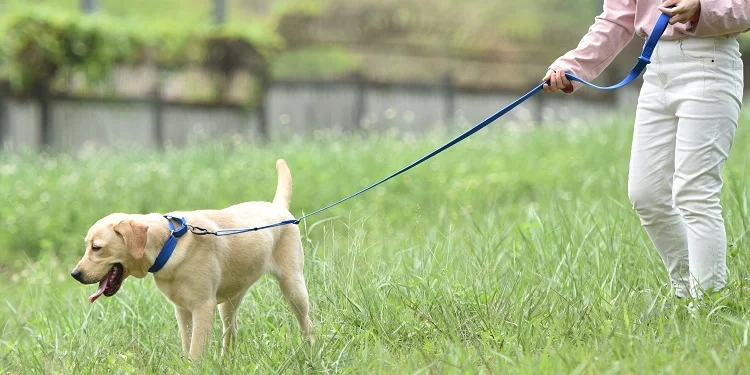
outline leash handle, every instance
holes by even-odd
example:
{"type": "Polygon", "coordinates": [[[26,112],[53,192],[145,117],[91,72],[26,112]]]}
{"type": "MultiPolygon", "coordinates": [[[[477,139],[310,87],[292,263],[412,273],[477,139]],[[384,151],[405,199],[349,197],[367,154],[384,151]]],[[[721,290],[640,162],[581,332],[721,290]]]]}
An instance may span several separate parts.
{"type": "MultiPolygon", "coordinates": [[[[656,23],[652,32],[647,39],[645,43],[640,56],[637,62],[628,75],[620,82],[614,85],[606,87],[598,86],[584,80],[571,73],[566,73],[566,78],[572,81],[576,81],[595,89],[602,90],[615,90],[625,86],[632,82],[640,75],[647,65],[651,63],[651,57],[658,42],[668,26],[670,17],[668,14],[662,13],[656,23]]],[[[671,5],[669,8],[675,7],[671,5]]],[[[549,80],[545,83],[549,84],[549,80]]]]}
{"type": "MultiPolygon", "coordinates": [[[[442,146],[403,168],[357,192],[317,210],[298,218],[264,226],[251,228],[221,229],[212,231],[202,228],[190,226],[190,231],[197,235],[207,235],[224,236],[256,231],[291,224],[297,225],[303,220],[324,211],[362,194],[411,169],[460,142],[487,126],[539,92],[543,90],[544,84],[549,84],[549,80],[540,84],[524,95],[483,121],[442,146]]],[[[615,90],[627,85],[637,78],[651,61],[650,60],[657,43],[667,28],[670,16],[662,13],[644,46],[641,55],[629,74],[620,82],[614,85],[606,87],[597,86],[570,73],[566,73],[566,77],[570,80],[579,82],[598,90],[615,90]]]]}

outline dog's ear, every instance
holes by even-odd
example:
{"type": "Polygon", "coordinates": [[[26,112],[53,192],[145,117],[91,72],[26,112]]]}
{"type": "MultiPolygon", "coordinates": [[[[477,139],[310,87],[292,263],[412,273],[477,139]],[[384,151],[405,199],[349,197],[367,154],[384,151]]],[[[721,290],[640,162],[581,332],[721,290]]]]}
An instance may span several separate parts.
{"type": "Polygon", "coordinates": [[[126,246],[128,250],[135,259],[140,259],[144,257],[147,238],[148,225],[136,222],[132,220],[123,220],[113,227],[114,231],[123,237],[126,246]]]}

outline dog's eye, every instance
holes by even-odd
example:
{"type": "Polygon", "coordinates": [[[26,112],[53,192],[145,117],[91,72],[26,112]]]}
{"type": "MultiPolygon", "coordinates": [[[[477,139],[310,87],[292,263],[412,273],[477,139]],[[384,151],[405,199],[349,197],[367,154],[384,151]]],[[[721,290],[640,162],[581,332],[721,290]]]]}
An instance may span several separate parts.
{"type": "Polygon", "coordinates": [[[96,252],[97,251],[101,250],[101,247],[97,246],[93,246],[92,244],[92,251],[96,252]]]}

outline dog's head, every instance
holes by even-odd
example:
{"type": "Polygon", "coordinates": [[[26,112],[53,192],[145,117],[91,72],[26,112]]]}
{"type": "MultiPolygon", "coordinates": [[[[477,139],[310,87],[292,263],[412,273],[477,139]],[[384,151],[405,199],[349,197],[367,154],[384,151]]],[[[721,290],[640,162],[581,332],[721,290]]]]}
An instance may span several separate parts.
{"type": "Polygon", "coordinates": [[[146,276],[149,266],[145,257],[149,226],[133,215],[119,214],[112,214],[97,221],[89,230],[85,238],[85,253],[70,275],[83,284],[90,284],[99,283],[99,288],[89,299],[92,303],[103,294],[108,297],[117,293],[124,279],[131,275],[141,278],[146,276]]]}

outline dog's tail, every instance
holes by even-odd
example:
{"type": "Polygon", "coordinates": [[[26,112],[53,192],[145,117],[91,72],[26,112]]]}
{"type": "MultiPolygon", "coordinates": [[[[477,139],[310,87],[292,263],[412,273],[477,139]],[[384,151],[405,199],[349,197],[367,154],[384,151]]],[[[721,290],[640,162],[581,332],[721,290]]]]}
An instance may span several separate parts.
{"type": "Polygon", "coordinates": [[[292,178],[290,170],[283,159],[278,159],[276,163],[276,167],[278,175],[277,189],[273,201],[273,203],[281,206],[288,210],[291,202],[292,188],[292,178]]]}

